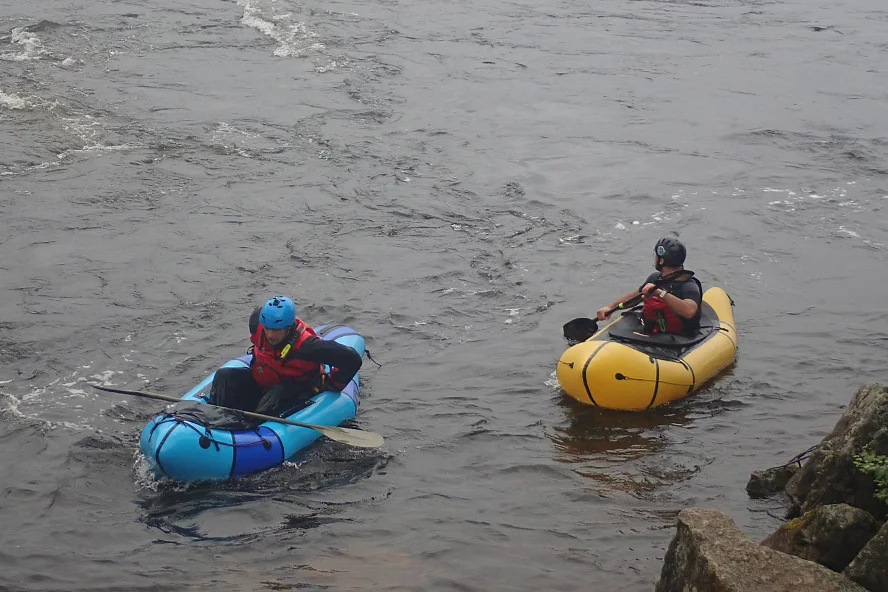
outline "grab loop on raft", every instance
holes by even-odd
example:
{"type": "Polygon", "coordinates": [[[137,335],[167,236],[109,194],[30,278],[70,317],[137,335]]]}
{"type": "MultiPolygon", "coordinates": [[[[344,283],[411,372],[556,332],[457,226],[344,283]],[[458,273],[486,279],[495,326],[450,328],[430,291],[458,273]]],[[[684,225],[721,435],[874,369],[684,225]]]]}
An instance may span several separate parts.
{"type": "MultiPolygon", "coordinates": [[[[162,415],[164,420],[171,420],[175,422],[179,425],[187,427],[195,431],[200,437],[198,443],[204,449],[208,448],[211,443],[215,445],[217,451],[220,451],[220,446],[228,446],[234,448],[243,448],[260,445],[267,451],[272,449],[273,445],[271,441],[260,433],[258,427],[252,429],[258,438],[258,441],[252,442],[245,442],[231,443],[218,440],[213,436],[211,427],[183,417],[164,412],[158,415],[162,415]],[[204,428],[203,434],[198,428],[197,424],[204,428]]],[[[155,424],[152,428],[152,433],[162,422],[155,422],[155,424]]]]}
{"type": "Polygon", "coordinates": [[[635,381],[650,382],[654,382],[660,384],[664,384],[683,387],[693,387],[693,384],[682,383],[678,383],[670,382],[662,380],[651,379],[632,377],[626,376],[621,373],[616,373],[614,376],[615,379],[620,381],[625,380],[635,381]]]}
{"type": "Polygon", "coordinates": [[[370,350],[365,348],[365,353],[368,359],[381,368],[383,366],[377,362],[373,359],[371,355],[370,350]]]}
{"type": "Polygon", "coordinates": [[[210,443],[215,444],[217,453],[220,450],[220,443],[215,440],[209,427],[210,426],[204,426],[204,434],[194,425],[186,419],[172,414],[166,414],[166,417],[170,418],[180,425],[190,428],[200,435],[199,444],[204,449],[209,448],[210,443]]]}

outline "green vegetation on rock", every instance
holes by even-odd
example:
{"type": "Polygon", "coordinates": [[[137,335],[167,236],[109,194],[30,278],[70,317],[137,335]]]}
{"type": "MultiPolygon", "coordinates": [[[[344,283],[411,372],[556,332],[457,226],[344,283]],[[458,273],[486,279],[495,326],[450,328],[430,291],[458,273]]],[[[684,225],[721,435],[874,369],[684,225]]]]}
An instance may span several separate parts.
{"type": "Polygon", "coordinates": [[[870,475],[873,477],[876,489],[874,495],[878,499],[884,502],[888,503],[888,457],[875,453],[868,444],[860,453],[854,456],[854,465],[862,472],[870,475]]]}

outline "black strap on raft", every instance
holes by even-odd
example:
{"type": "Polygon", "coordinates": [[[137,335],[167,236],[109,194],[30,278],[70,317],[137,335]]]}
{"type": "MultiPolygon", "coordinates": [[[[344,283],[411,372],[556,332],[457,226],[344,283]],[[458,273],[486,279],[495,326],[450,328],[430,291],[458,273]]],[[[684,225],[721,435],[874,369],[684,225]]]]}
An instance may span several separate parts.
{"type": "Polygon", "coordinates": [[[624,380],[646,382],[654,382],[660,384],[666,384],[674,386],[687,387],[692,387],[693,384],[682,383],[678,383],[670,382],[658,379],[653,379],[641,378],[626,376],[621,373],[616,373],[614,376],[615,379],[620,381],[624,380]]]}
{"type": "Polygon", "coordinates": [[[365,353],[368,359],[370,360],[379,367],[380,367],[381,369],[382,365],[375,361],[372,357],[369,349],[365,349],[365,353]]]}
{"type": "MultiPolygon", "coordinates": [[[[152,434],[161,424],[171,420],[179,426],[190,428],[199,435],[199,445],[204,449],[208,448],[211,444],[215,445],[216,450],[219,451],[221,446],[226,446],[234,448],[241,448],[259,445],[262,445],[265,450],[270,450],[272,446],[271,442],[259,432],[258,427],[244,429],[254,432],[259,439],[258,441],[250,443],[230,443],[218,440],[213,435],[212,431],[213,427],[202,423],[198,420],[169,413],[161,412],[156,416],[154,425],[151,432],[152,434]],[[198,426],[205,428],[202,433],[198,428],[198,426]]],[[[230,429],[226,431],[235,431],[230,429]]]]}

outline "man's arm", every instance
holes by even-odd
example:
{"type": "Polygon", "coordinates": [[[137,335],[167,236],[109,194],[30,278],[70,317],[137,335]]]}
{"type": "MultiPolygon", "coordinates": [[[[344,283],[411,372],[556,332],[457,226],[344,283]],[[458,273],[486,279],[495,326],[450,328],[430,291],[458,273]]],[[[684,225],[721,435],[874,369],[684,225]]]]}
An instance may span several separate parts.
{"type": "Polygon", "coordinates": [[[692,299],[683,299],[668,292],[661,296],[663,301],[680,317],[687,319],[691,319],[696,313],[699,305],[692,299]]]}
{"type": "Polygon", "coordinates": [[[334,389],[341,390],[353,379],[362,365],[362,358],[355,349],[335,342],[312,336],[306,339],[300,347],[289,355],[294,358],[310,360],[331,366],[330,382],[334,389]]]}
{"type": "Polygon", "coordinates": [[[699,287],[695,281],[691,280],[681,285],[677,291],[677,295],[667,293],[663,299],[678,316],[687,319],[691,319],[697,312],[702,300],[702,295],[699,287]]]}

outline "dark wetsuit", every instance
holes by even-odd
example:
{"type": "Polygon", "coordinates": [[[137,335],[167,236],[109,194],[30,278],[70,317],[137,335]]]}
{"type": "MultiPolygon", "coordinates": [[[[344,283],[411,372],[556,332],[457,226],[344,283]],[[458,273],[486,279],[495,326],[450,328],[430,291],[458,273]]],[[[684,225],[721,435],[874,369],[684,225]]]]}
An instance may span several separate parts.
{"type": "MultiPolygon", "coordinates": [[[[697,303],[698,308],[696,314],[690,319],[681,318],[683,328],[682,333],[686,335],[693,336],[698,332],[702,313],[702,286],[699,281],[694,277],[682,282],[672,282],[664,285],[660,288],[682,300],[689,299],[697,303]]],[[[648,276],[647,280],[640,286],[639,290],[649,283],[653,283],[660,279],[661,275],[660,272],[655,272],[648,276]]]]}

